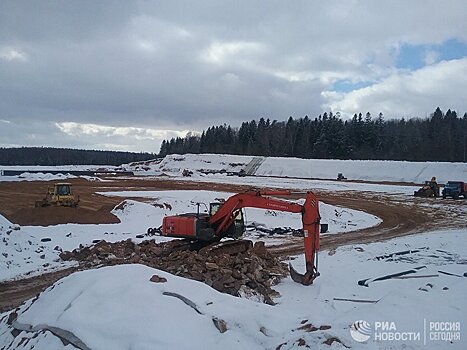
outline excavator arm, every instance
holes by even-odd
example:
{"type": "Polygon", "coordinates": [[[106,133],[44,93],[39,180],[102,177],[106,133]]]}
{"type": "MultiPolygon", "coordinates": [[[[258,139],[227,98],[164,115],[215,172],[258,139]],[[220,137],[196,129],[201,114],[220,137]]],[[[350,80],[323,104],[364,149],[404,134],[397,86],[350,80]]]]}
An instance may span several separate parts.
{"type": "Polygon", "coordinates": [[[306,268],[305,274],[300,274],[289,264],[292,279],[296,282],[306,285],[312,284],[314,279],[319,275],[317,268],[317,262],[319,246],[319,234],[320,220],[318,204],[318,200],[313,192],[306,192],[306,199],[303,205],[289,202],[276,198],[266,197],[271,195],[276,196],[285,196],[299,193],[300,192],[280,191],[271,191],[265,192],[257,191],[253,191],[234,195],[229,198],[210,219],[210,224],[215,228],[217,236],[222,237],[229,227],[233,224],[236,217],[242,208],[248,207],[265,209],[302,214],[306,268]]]}

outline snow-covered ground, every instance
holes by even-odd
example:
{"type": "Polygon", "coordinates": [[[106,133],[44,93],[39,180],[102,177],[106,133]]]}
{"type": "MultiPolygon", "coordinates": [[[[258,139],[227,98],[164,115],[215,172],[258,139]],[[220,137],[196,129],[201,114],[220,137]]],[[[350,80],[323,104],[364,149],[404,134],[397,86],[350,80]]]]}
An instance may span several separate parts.
{"type": "MultiPolygon", "coordinates": [[[[467,163],[427,162],[385,161],[359,160],[332,160],[265,157],[256,157],[260,159],[259,168],[253,173],[257,175],[329,179],[336,179],[339,172],[350,180],[380,181],[395,182],[405,182],[422,183],[433,176],[437,177],[438,182],[444,183],[450,180],[462,181],[467,179],[467,163]]],[[[170,175],[180,175],[184,169],[199,172],[199,170],[236,172],[247,167],[254,157],[250,156],[206,154],[188,154],[184,155],[168,155],[160,163],[146,164],[144,169],[124,165],[127,170],[136,170],[139,175],[151,175],[164,173],[170,175]]]]}
{"type": "Polygon", "coordinates": [[[340,160],[312,159],[308,160],[293,158],[281,158],[271,157],[265,159],[255,174],[260,175],[293,177],[318,178],[330,179],[336,178],[338,173],[343,173],[346,178],[353,180],[386,181],[395,182],[405,182],[422,183],[426,180],[430,180],[432,176],[436,176],[438,181],[443,183],[456,178],[461,179],[467,178],[467,163],[429,162],[386,161],[352,160],[340,160]]]}
{"type": "Polygon", "coordinates": [[[64,180],[68,179],[77,178],[77,176],[70,174],[61,174],[41,173],[43,172],[35,173],[25,172],[21,174],[14,176],[1,176],[0,181],[51,181],[64,180]]]}
{"type": "MultiPolygon", "coordinates": [[[[56,327],[72,333],[64,333],[67,338],[73,335],[91,349],[215,349],[301,349],[305,348],[334,349],[352,348],[357,349],[466,349],[467,301],[465,294],[467,278],[443,274],[439,270],[461,276],[466,272],[467,243],[465,230],[430,233],[394,239],[388,242],[338,248],[337,251],[323,252],[320,257],[320,276],[312,286],[303,286],[286,279],[275,288],[281,293],[275,306],[255,303],[251,301],[222,294],[199,282],[184,279],[140,265],[129,265],[109,267],[76,273],[61,280],[41,294],[37,300],[31,300],[21,307],[15,327],[56,327]],[[402,277],[412,277],[369,282],[368,287],[358,285],[356,281],[419,268],[402,277]],[[223,334],[215,327],[213,319],[225,321],[226,330],[223,334]],[[155,283],[148,281],[154,274],[167,278],[167,283],[155,283]],[[409,250],[414,252],[377,259],[381,256],[409,250]],[[363,327],[351,332],[351,327],[357,320],[363,327]],[[329,347],[324,342],[330,343],[334,339],[339,339],[329,347]]],[[[0,316],[0,349],[75,349],[72,345],[65,346],[52,332],[21,332],[14,340],[7,322],[7,313],[0,316]]],[[[294,260],[294,265],[299,269],[304,269],[302,257],[294,260]]]]}
{"type": "Polygon", "coordinates": [[[10,165],[0,165],[0,171],[5,170],[11,170],[22,171],[26,172],[29,170],[37,171],[44,170],[50,170],[52,169],[58,171],[92,171],[100,169],[115,170],[117,167],[110,165],[69,165],[53,166],[23,165],[16,165],[18,166],[10,165]]]}
{"type": "MultiPolygon", "coordinates": [[[[226,199],[231,195],[224,192],[198,191],[127,191],[123,192],[103,192],[102,194],[124,198],[133,197],[148,198],[148,204],[127,199],[125,204],[114,209],[113,213],[122,221],[117,224],[102,224],[98,225],[68,224],[49,226],[28,226],[20,227],[7,221],[4,217],[0,216],[0,281],[18,277],[27,274],[38,274],[46,270],[55,269],[64,265],[58,257],[61,250],[73,250],[81,244],[90,245],[96,240],[103,240],[114,242],[130,238],[138,242],[148,238],[144,236],[149,227],[159,227],[164,216],[196,211],[198,202],[203,203],[207,206],[217,198],[226,199]]],[[[380,224],[380,219],[367,213],[320,203],[322,222],[329,224],[329,234],[352,231],[380,224]]],[[[249,208],[245,210],[247,224],[253,222],[266,228],[283,227],[301,228],[300,215],[249,208]]],[[[265,238],[267,243],[279,243],[279,239],[287,239],[282,237],[265,238]]],[[[248,231],[247,238],[257,238],[255,231],[248,231]]],[[[164,241],[170,238],[156,237],[156,241],[164,241]]],[[[205,210],[205,206],[201,206],[201,210],[205,210]]]]}
{"type": "Polygon", "coordinates": [[[230,172],[237,172],[244,168],[253,158],[252,156],[246,156],[215,154],[197,155],[190,154],[184,155],[178,155],[167,155],[162,161],[156,160],[153,162],[140,162],[145,164],[143,165],[136,163],[132,165],[128,164],[122,165],[125,170],[132,171],[141,175],[157,175],[162,173],[171,174],[179,174],[181,175],[184,169],[195,171],[203,170],[206,171],[219,171],[224,170],[230,172]]]}
{"type": "MultiPolygon", "coordinates": [[[[172,179],[179,181],[196,182],[203,182],[229,184],[234,184],[250,186],[254,188],[260,188],[269,187],[267,188],[291,189],[301,191],[325,190],[330,191],[352,191],[365,192],[388,193],[392,194],[413,196],[414,191],[421,187],[419,186],[407,186],[365,183],[347,182],[320,180],[315,180],[284,178],[262,177],[243,177],[229,176],[222,174],[211,174],[207,175],[195,174],[191,177],[175,176],[172,179]]],[[[166,180],[166,177],[148,177],[154,180],[166,180]]]]}
{"type": "MultiPolygon", "coordinates": [[[[467,180],[467,163],[428,162],[353,160],[300,159],[296,158],[263,157],[211,154],[187,154],[185,155],[168,155],[163,159],[122,165],[118,169],[132,171],[141,176],[167,175],[172,176],[180,176],[185,169],[193,171],[195,177],[211,172],[235,173],[243,169],[248,169],[248,165],[254,160],[258,162],[258,167],[254,168],[253,174],[257,176],[270,176],[324,179],[336,179],[339,172],[350,180],[357,180],[379,182],[403,182],[419,184],[436,176],[439,183],[444,183],[450,180],[455,181],[462,181],[467,180]]],[[[0,166],[0,172],[5,169],[18,170],[24,170],[25,173],[29,170],[48,170],[52,169],[64,171],[81,170],[95,170],[100,169],[111,171],[118,168],[113,166],[94,166],[90,165],[76,166],[70,165],[53,167],[41,166],[0,166]]],[[[55,180],[61,178],[51,178],[44,174],[35,175],[36,179],[32,174],[24,174],[20,180],[55,180]]],[[[0,181],[18,180],[18,177],[0,176],[0,181]]],[[[228,177],[234,181],[233,177],[228,177]]]]}

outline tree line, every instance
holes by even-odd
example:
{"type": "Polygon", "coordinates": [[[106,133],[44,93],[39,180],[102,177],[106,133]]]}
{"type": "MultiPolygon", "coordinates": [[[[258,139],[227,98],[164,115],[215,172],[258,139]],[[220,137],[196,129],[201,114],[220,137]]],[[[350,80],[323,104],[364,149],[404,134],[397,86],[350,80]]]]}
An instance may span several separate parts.
{"type": "Polygon", "coordinates": [[[23,147],[19,148],[0,148],[0,165],[40,165],[45,166],[68,165],[119,165],[132,162],[154,159],[157,155],[149,153],[139,153],[116,151],[86,150],[63,148],[39,147],[23,147]]]}
{"type": "Polygon", "coordinates": [[[385,120],[381,113],[374,118],[370,113],[356,114],[349,120],[343,120],[339,114],[325,113],[313,119],[307,116],[297,119],[290,117],[286,122],[261,118],[257,121],[243,122],[239,129],[226,124],[210,127],[200,135],[188,134],[183,138],[178,137],[162,141],[159,155],[164,156],[168,154],[207,153],[291,157],[322,159],[361,159],[384,160],[428,161],[467,162],[467,112],[461,117],[454,111],[449,109],[444,113],[439,107],[426,119],[417,118],[385,120]]]}

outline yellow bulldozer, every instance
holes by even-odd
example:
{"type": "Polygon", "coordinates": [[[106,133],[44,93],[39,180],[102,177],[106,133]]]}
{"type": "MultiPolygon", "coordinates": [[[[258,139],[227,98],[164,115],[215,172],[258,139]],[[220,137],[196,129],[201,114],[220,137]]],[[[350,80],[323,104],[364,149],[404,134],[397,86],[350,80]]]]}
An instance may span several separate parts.
{"type": "Polygon", "coordinates": [[[53,187],[49,187],[47,191],[46,196],[41,200],[35,202],[35,207],[60,206],[71,207],[77,207],[79,202],[79,196],[75,196],[72,191],[72,185],[69,183],[56,183],[53,187]]]}

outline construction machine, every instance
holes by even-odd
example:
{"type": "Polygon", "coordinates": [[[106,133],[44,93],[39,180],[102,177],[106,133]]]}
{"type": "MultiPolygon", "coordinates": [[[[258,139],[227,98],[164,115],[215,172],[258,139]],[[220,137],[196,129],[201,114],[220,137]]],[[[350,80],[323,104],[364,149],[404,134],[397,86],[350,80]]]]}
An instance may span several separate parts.
{"type": "Polygon", "coordinates": [[[436,177],[432,177],[431,181],[425,181],[425,183],[419,190],[415,191],[414,192],[414,196],[419,197],[439,197],[440,193],[439,188],[439,186],[436,181],[436,177]]]}
{"type": "Polygon", "coordinates": [[[446,197],[451,197],[454,199],[458,199],[460,195],[467,199],[467,183],[460,181],[448,181],[448,182],[444,187],[444,188],[442,192],[443,199],[448,198],[446,197]]]}
{"type": "Polygon", "coordinates": [[[218,241],[223,237],[238,238],[244,234],[245,230],[242,208],[251,207],[302,214],[302,218],[304,237],[304,245],[306,265],[306,270],[305,274],[300,274],[289,264],[291,276],[294,281],[309,286],[319,274],[317,269],[318,261],[320,217],[317,198],[313,192],[306,192],[304,205],[270,197],[271,196],[286,196],[301,193],[286,191],[250,191],[233,195],[224,202],[210,203],[209,213],[200,213],[200,204],[198,204],[198,212],[164,217],[161,232],[163,236],[183,238],[198,242],[204,242],[208,243],[218,241]]]}
{"type": "Polygon", "coordinates": [[[56,183],[53,187],[49,187],[45,196],[42,200],[35,202],[35,207],[58,206],[73,207],[77,207],[79,202],[79,196],[75,196],[72,191],[72,185],[69,183],[56,183]]]}

